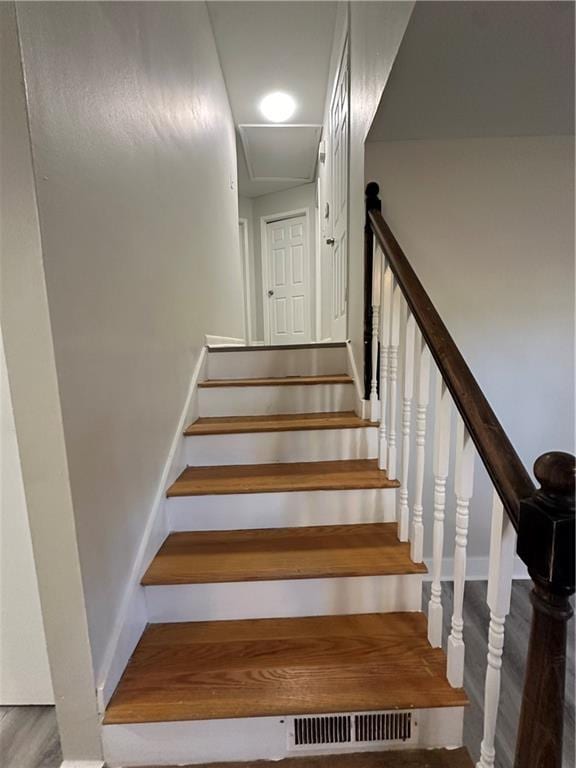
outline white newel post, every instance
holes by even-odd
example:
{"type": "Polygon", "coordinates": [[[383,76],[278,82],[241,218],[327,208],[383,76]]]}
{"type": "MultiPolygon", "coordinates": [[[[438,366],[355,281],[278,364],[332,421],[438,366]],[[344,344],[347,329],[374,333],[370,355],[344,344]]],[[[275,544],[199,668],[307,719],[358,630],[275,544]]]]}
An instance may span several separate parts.
{"type": "Polygon", "coordinates": [[[469,514],[469,505],[473,492],[475,449],[473,442],[460,416],[458,416],[457,428],[455,478],[456,512],[456,526],[454,564],[454,601],[450,635],[448,639],[447,654],[447,677],[451,686],[458,688],[463,686],[465,647],[463,636],[463,610],[466,573],[467,545],[469,514]]]}
{"type": "Polygon", "coordinates": [[[381,355],[380,360],[380,420],[378,442],[378,465],[381,470],[388,469],[388,445],[387,422],[388,398],[389,356],[390,333],[393,285],[393,275],[390,268],[386,267],[383,274],[381,308],[380,317],[381,321],[380,340],[381,355]]]}
{"type": "Polygon", "coordinates": [[[477,768],[495,768],[495,738],[500,692],[505,621],[510,609],[511,592],[516,541],[516,533],[496,492],[494,492],[492,515],[487,602],[490,609],[490,617],[484,707],[484,728],[480,759],[477,764],[477,768]]]}
{"type": "Polygon", "coordinates": [[[416,323],[408,308],[405,334],[404,357],[402,428],[402,445],[401,486],[399,492],[399,525],[398,536],[401,542],[409,541],[409,515],[408,492],[410,448],[411,407],[413,394],[414,372],[414,356],[416,323]]]}
{"type": "Polygon", "coordinates": [[[412,521],[411,558],[414,562],[419,563],[423,561],[423,538],[424,534],[423,517],[423,496],[425,461],[426,456],[425,449],[427,411],[429,402],[430,378],[430,354],[427,346],[419,330],[417,328],[415,345],[419,361],[419,368],[416,398],[417,402],[415,435],[416,439],[416,456],[414,501],[412,521]]]}
{"type": "Polygon", "coordinates": [[[432,574],[431,595],[428,611],[428,637],[430,644],[434,647],[441,647],[442,635],[442,616],[443,612],[441,598],[441,577],[443,554],[445,508],[446,498],[446,484],[449,468],[451,417],[451,402],[449,392],[439,372],[437,372],[434,442],[434,509],[432,574]]]}
{"type": "Polygon", "coordinates": [[[379,317],[381,298],[381,282],[382,252],[374,240],[373,257],[372,284],[372,323],[371,356],[372,368],[370,398],[370,421],[377,422],[379,413],[378,384],[378,358],[379,336],[380,321],[379,317]]]}

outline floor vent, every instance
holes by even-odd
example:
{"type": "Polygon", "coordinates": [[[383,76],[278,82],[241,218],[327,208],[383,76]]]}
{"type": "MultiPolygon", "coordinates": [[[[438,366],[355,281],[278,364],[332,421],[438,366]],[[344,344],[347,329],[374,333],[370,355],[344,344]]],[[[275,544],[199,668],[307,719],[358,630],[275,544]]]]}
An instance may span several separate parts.
{"type": "Polygon", "coordinates": [[[404,712],[392,711],[394,712],[377,712],[294,717],[288,719],[288,733],[289,749],[298,751],[326,747],[336,747],[344,750],[351,747],[367,746],[379,744],[409,743],[415,741],[416,713],[412,711],[404,712]]]}

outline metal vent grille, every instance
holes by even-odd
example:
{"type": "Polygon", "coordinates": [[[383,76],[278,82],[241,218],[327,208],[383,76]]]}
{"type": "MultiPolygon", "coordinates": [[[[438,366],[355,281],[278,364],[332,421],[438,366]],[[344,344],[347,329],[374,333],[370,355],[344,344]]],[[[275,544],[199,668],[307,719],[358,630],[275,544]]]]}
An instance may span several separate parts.
{"type": "Polygon", "coordinates": [[[355,742],[405,741],[411,739],[412,723],[412,712],[405,712],[397,713],[388,713],[366,714],[355,716],[355,742]]]}
{"type": "Polygon", "coordinates": [[[319,717],[303,717],[294,719],[294,746],[300,746],[348,743],[352,741],[352,718],[348,716],[321,716],[319,717]]]}
{"type": "Polygon", "coordinates": [[[328,746],[336,746],[344,749],[348,746],[355,747],[379,743],[400,742],[400,743],[413,741],[415,736],[416,721],[414,712],[393,712],[340,714],[296,717],[288,719],[289,748],[295,750],[307,749],[328,746]]]}

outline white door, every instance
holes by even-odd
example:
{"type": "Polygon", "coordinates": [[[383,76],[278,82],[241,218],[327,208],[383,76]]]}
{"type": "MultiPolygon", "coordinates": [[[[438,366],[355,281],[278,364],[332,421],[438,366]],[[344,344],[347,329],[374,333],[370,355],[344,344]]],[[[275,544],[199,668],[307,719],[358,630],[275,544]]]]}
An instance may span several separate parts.
{"type": "Polygon", "coordinates": [[[346,43],[330,109],[330,141],[331,205],[332,243],[331,336],[333,340],[343,340],[347,338],[348,259],[348,178],[349,136],[349,81],[348,46],[346,43]]]}
{"type": "Polygon", "coordinates": [[[306,343],[310,341],[310,275],[308,225],[306,215],[266,223],[265,314],[268,318],[268,340],[270,344],[283,344],[306,343]]]}

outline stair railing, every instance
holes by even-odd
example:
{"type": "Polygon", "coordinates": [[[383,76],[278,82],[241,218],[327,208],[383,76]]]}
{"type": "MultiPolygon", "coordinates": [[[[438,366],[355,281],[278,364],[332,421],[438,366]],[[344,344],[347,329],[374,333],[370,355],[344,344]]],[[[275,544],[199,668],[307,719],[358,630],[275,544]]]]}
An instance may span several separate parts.
{"type": "Polygon", "coordinates": [[[450,632],[447,643],[447,678],[453,687],[463,686],[465,648],[463,610],[466,571],[469,506],[473,491],[475,458],[478,453],[493,484],[487,601],[490,612],[484,706],[484,731],[476,768],[494,768],[496,756],[495,747],[505,623],[509,611],[515,553],[524,561],[533,582],[531,597],[533,611],[514,768],[561,768],[566,656],[566,624],[573,614],[569,599],[575,590],[574,567],[575,511],[574,507],[575,459],[569,453],[545,453],[534,464],[534,473],[541,487],[537,489],[433,304],[382,215],[378,184],[371,182],[366,189],[365,260],[365,386],[373,421],[378,419],[379,467],[402,481],[395,503],[399,539],[410,542],[412,560],[422,563],[424,530],[423,497],[427,444],[426,437],[432,367],[436,377],[432,456],[434,477],[431,593],[428,609],[428,637],[432,646],[441,647],[443,611],[441,585],[445,515],[453,417],[456,421],[454,487],[456,507],[453,578],[454,598],[450,632]],[[416,398],[414,484],[410,489],[412,399],[416,398]],[[397,411],[401,412],[400,464],[397,468],[397,411]],[[402,359],[402,386],[398,388],[398,359],[402,359]],[[410,495],[412,499],[412,517],[410,526],[410,495]]]}

